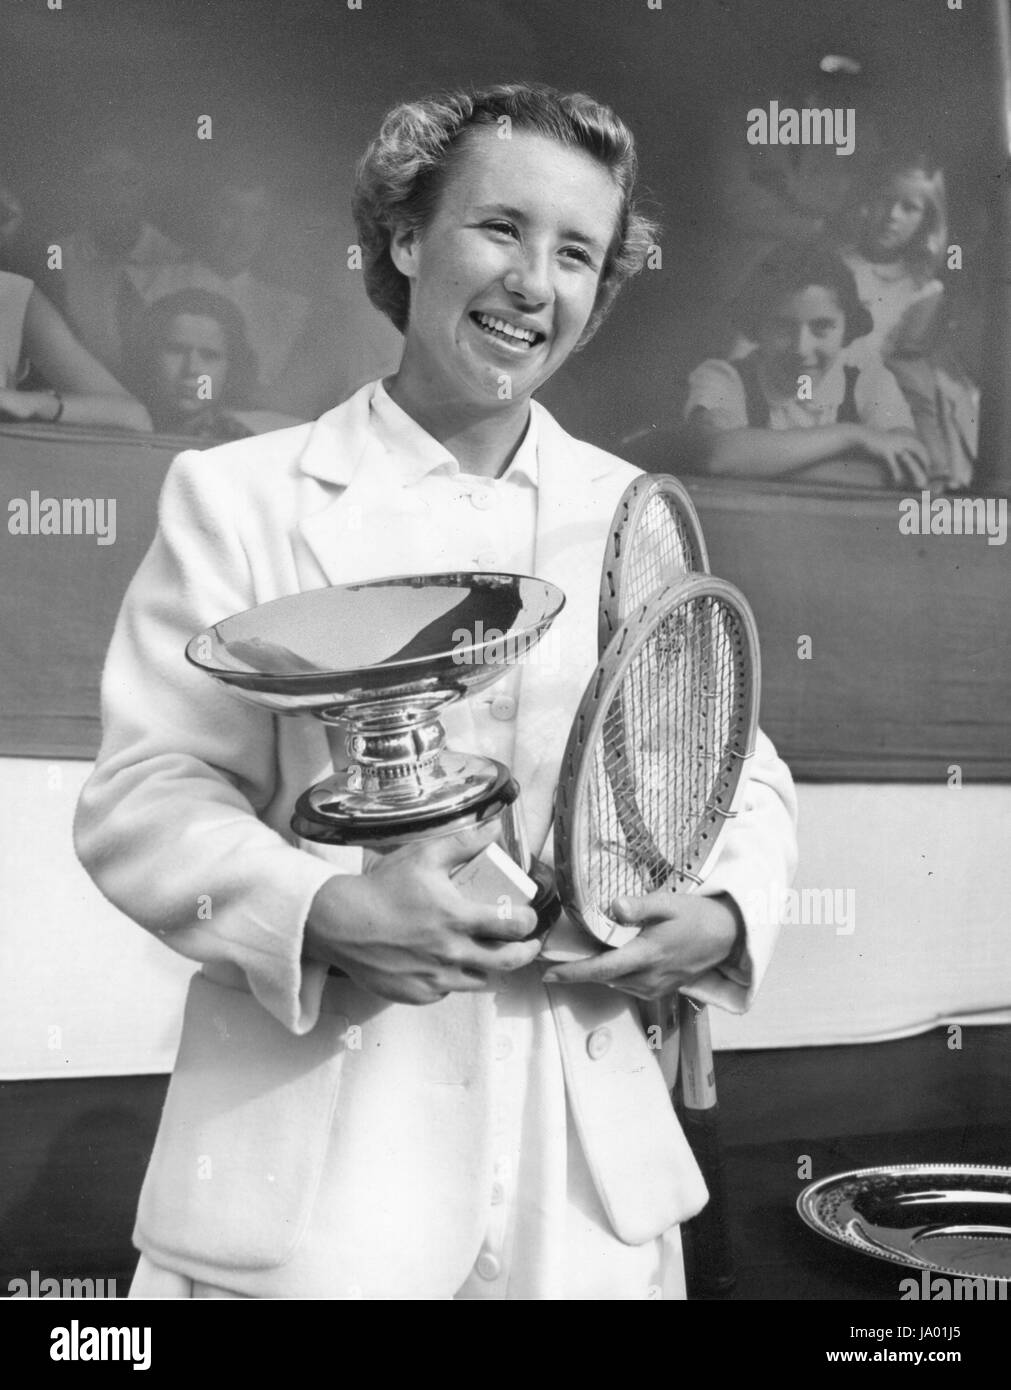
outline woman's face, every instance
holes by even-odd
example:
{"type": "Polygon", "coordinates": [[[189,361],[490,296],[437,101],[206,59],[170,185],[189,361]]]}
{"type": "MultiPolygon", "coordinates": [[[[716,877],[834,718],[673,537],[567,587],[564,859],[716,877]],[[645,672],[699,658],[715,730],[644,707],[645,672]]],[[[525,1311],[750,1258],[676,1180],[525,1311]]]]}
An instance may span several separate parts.
{"type": "Polygon", "coordinates": [[[428,225],[419,233],[401,232],[390,247],[395,265],[410,281],[410,311],[399,381],[416,394],[423,392],[429,407],[503,409],[523,402],[561,366],[580,339],[595,304],[603,264],[616,229],[621,197],[608,170],[587,154],[530,131],[517,130],[502,140],[498,128],[478,127],[469,133],[428,225]]]}
{"type": "Polygon", "coordinates": [[[927,213],[928,203],[921,179],[911,173],[896,177],[873,201],[869,208],[865,236],[865,250],[870,254],[889,256],[898,255],[909,246],[921,228],[927,213]]]}
{"type": "Polygon", "coordinates": [[[813,384],[821,379],[837,358],[843,346],[846,325],[845,316],[832,289],[820,286],[809,286],[782,299],[763,326],[760,342],[763,364],[771,383],[784,393],[796,392],[800,375],[810,376],[813,384]]]}
{"type": "Polygon", "coordinates": [[[154,362],[155,389],[164,406],[185,418],[196,414],[221,401],[227,386],[229,367],[225,331],[215,318],[184,313],[175,315],[168,324],[154,362]]]}

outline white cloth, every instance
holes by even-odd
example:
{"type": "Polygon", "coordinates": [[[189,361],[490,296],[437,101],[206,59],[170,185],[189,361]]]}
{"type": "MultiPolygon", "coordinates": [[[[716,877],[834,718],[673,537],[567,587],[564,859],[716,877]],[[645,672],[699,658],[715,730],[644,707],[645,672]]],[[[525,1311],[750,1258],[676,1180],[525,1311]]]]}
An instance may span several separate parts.
{"type": "MultiPolygon", "coordinates": [[[[798,399],[796,393],[787,394],[775,391],[768,383],[758,363],[759,382],[769,407],[768,428],[775,430],[822,427],[836,422],[837,413],[845,394],[845,365],[860,365],[854,392],[856,410],[862,424],[884,431],[898,429],[913,431],[912,414],[893,375],[875,358],[861,358],[858,364],[841,353],[821,379],[812,384],[812,399],[798,399]]],[[[710,412],[711,422],[719,429],[745,428],[749,425],[745,387],[734,364],[720,359],[706,359],[689,376],[689,392],[685,407],[686,419],[698,407],[710,412]]]]}
{"type": "Polygon", "coordinates": [[[910,273],[903,262],[873,263],[854,251],[848,251],[842,257],[853,273],[860,300],[873,319],[873,330],[852,345],[862,356],[876,356],[884,360],[895,347],[899,327],[908,310],[914,305],[943,294],[943,286],[939,280],[933,279],[921,282],[910,273]]]}
{"type": "Polygon", "coordinates": [[[29,298],[34,287],[32,281],[16,274],[0,271],[0,386],[11,390],[17,386],[21,356],[24,321],[29,298]]]}
{"type": "Polygon", "coordinates": [[[856,280],[859,296],[873,318],[873,331],[857,340],[850,349],[854,361],[883,359],[894,373],[910,408],[918,432],[930,455],[932,480],[962,487],[970,486],[978,454],[979,392],[937,326],[943,287],[937,278],[922,282],[910,274],[903,262],[874,263],[852,251],[843,255],[856,280]]]}
{"type": "MultiPolygon", "coordinates": [[[[358,872],[362,852],[293,841],[288,820],[297,794],[347,759],[310,720],[278,720],[236,701],[183,660],[190,635],[258,602],[329,583],[472,566],[475,543],[470,516],[488,510],[486,490],[522,516],[536,474],[535,574],[561,584],[569,599],[555,623],[558,660],[532,663],[519,674],[515,707],[461,701],[444,721],[452,744],[481,752],[511,746],[534,852],[547,840],[558,768],[569,724],[596,656],[597,582],[611,515],[634,469],[570,437],[535,403],[531,429],[505,477],[479,490],[372,384],[313,425],[180,457],[169,472],[161,502],[159,533],[124,602],[102,681],[106,739],[77,815],[77,851],[106,896],[203,968],[190,990],[179,1057],[142,1197],[135,1239],[152,1261],[197,1282],[257,1296],[366,1297],[450,1297],[464,1286],[501,1214],[492,1212],[497,1160],[518,1153],[524,1174],[505,1221],[524,1247],[502,1287],[557,1288],[570,1207],[562,1164],[571,1152],[563,1094],[607,1229],[599,1238],[614,1256],[613,1297],[627,1297],[625,1247],[641,1247],[652,1272],[665,1232],[699,1209],[705,1194],[632,1000],[602,987],[542,987],[535,969],[511,985],[507,1007],[521,1021],[516,1075],[496,1076],[501,1001],[495,993],[457,994],[424,1009],[388,1004],[300,955],[305,917],[317,889],[335,872],[358,872]]],[[[739,817],[728,827],[718,863],[702,891],[745,899],[757,884],[789,881],[795,854],[793,786],[767,739],[760,737],[739,817]]],[[[711,971],[692,993],[735,1010],[747,1007],[768,964],[776,925],[764,919],[748,937],[753,976],[742,985],[711,971]]],[[[498,537],[507,557],[522,557],[529,537],[498,537]]]]}
{"type": "MultiPolygon", "coordinates": [[[[544,1009],[535,966],[501,981],[493,996],[495,1038],[490,1092],[493,1142],[486,1226],[472,1268],[458,1289],[435,1285],[425,1295],[471,1301],[634,1299],[684,1299],[685,1292],[679,1228],[674,1226],[653,1241],[634,1246],[616,1240],[596,1192],[565,1097],[564,1075],[549,1011],[544,1009]]],[[[142,1255],[130,1296],[138,1298],[246,1297],[250,1294],[179,1275],[142,1255]]],[[[389,1284],[376,1286],[353,1280],[345,1285],[335,1282],[326,1291],[327,1298],[380,1298],[389,1284]]],[[[312,1285],[298,1290],[297,1271],[288,1270],[284,1296],[322,1296],[312,1285]]],[[[340,1232],[327,1232],[328,1237],[339,1240],[340,1232]]]]}

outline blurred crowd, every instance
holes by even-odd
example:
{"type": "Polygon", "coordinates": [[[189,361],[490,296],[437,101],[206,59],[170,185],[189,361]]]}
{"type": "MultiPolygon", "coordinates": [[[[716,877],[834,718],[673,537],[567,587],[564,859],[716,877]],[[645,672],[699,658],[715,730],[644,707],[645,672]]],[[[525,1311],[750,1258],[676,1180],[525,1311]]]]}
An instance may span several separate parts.
{"type": "Polygon", "coordinates": [[[273,282],[259,267],[277,234],[279,209],[276,191],[255,165],[228,167],[204,188],[190,191],[192,238],[187,244],[174,240],[150,219],[156,171],[123,139],[99,144],[76,178],[75,225],[40,226],[14,189],[0,187],[0,417],[83,426],[109,426],[223,440],[262,432],[313,417],[363,382],[396,364],[396,334],[375,315],[372,335],[343,331],[334,302],[273,282]]]}
{"type": "Polygon", "coordinates": [[[964,214],[958,235],[951,230],[945,175],[937,160],[903,135],[890,141],[871,120],[860,84],[822,75],[820,82],[784,95],[783,106],[824,110],[855,108],[859,158],[840,156],[831,144],[750,144],[742,137],[745,121],[728,119],[718,142],[716,180],[719,212],[711,354],[690,373],[680,443],[696,467],[720,474],[919,486],[952,490],[969,486],[978,450],[980,320],[978,230],[964,214]]]}
{"type": "MultiPolygon", "coordinates": [[[[708,353],[689,375],[682,428],[651,441],[661,467],[757,477],[789,477],[958,489],[971,482],[977,449],[979,309],[964,290],[972,277],[953,253],[944,170],[922,150],[891,148],[868,118],[857,119],[858,158],[840,157],[831,145],[748,144],[744,116],[728,109],[714,156],[718,225],[708,353]]],[[[277,255],[279,197],[256,165],[227,167],[205,188],[189,190],[191,232],[186,240],[168,236],[152,216],[154,172],[124,138],[99,142],[79,172],[72,227],[42,226],[11,188],[0,188],[0,418],[154,431],[213,440],[236,438],[312,418],[397,362],[398,335],[375,313],[366,332],[347,324],[332,301],[275,282],[261,270],[266,249],[277,255]]],[[[783,96],[800,107],[838,107],[852,98],[837,82],[783,96]]],[[[648,440],[632,435],[627,453],[650,467],[648,440]]]]}

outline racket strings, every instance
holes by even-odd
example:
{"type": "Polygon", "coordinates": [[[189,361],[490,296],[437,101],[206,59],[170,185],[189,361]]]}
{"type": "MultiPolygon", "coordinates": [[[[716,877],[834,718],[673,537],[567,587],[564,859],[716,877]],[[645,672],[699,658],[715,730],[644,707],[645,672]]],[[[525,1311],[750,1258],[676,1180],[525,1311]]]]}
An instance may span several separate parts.
{"type": "Polygon", "coordinates": [[[675,608],[663,618],[634,656],[609,703],[593,753],[592,769],[578,829],[580,859],[591,881],[583,885],[589,900],[605,914],[615,896],[644,894],[663,886],[678,888],[693,879],[719,829],[720,814],[728,812],[740,770],[735,761],[747,751],[742,745],[747,722],[743,687],[744,659],[742,636],[735,614],[719,600],[709,597],[675,608]]]}
{"type": "Polygon", "coordinates": [[[636,611],[660,589],[680,576],[696,571],[702,567],[695,535],[686,522],[674,500],[660,491],[654,491],[648,496],[638,524],[632,531],[622,565],[621,619],[636,611]]]}

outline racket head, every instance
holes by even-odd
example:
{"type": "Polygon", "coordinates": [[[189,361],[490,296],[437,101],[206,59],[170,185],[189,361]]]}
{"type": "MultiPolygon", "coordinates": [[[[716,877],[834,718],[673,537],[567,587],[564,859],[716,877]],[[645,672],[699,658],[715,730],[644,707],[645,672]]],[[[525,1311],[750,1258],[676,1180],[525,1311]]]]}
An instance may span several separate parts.
{"type": "Polygon", "coordinates": [[[639,928],[616,922],[608,913],[616,896],[640,896],[659,888],[688,892],[702,882],[711,866],[724,825],[734,814],[757,731],[761,665],[755,621],[746,600],[731,583],[707,576],[692,576],[662,590],[620,626],[588,683],[569,734],[559,777],[554,829],[554,857],[557,886],[566,912],[599,942],[619,947],[638,934],[639,928]]]}
{"type": "Polygon", "coordinates": [[[598,652],[602,654],[620,626],[660,589],[692,573],[709,574],[709,559],[698,515],[687,489],[674,477],[664,474],[640,474],[626,488],[612,518],[601,572],[598,635],[598,652]]]}

